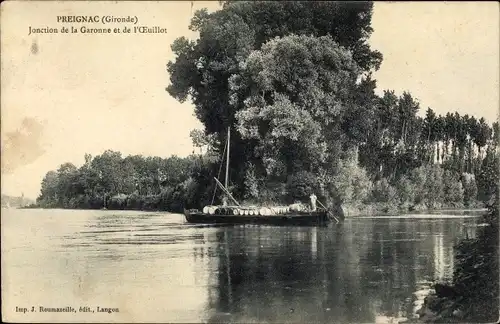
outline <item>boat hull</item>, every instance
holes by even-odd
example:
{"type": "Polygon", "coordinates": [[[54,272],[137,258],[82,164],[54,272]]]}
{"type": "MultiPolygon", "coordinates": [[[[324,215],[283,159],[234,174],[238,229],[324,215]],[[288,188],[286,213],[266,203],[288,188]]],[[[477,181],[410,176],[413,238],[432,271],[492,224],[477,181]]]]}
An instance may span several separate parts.
{"type": "Polygon", "coordinates": [[[232,215],[208,214],[195,210],[185,210],[184,214],[187,222],[191,223],[214,224],[257,224],[280,225],[300,225],[304,226],[311,225],[326,225],[331,221],[326,211],[322,211],[305,213],[289,213],[269,216],[257,215],[232,215]]]}

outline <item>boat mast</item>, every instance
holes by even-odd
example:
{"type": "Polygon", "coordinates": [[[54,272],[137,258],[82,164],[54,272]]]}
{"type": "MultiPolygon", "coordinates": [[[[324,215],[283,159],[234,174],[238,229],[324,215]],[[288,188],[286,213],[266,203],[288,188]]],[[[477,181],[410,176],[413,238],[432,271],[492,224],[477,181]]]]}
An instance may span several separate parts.
{"type": "MultiPolygon", "coordinates": [[[[230,127],[228,127],[227,143],[227,147],[224,148],[227,150],[226,164],[226,168],[225,183],[223,186],[220,182],[215,176],[214,178],[215,180],[217,185],[220,186],[223,191],[226,195],[223,199],[227,201],[226,199],[231,199],[237,206],[241,206],[231,194],[228,189],[229,171],[229,166],[230,136],[230,127]]],[[[222,168],[222,164],[221,162],[221,166],[222,168]]],[[[214,194],[215,196],[215,192],[214,190],[214,194]]]]}
{"type": "Polygon", "coordinates": [[[227,144],[227,151],[226,166],[225,183],[225,187],[227,190],[228,186],[228,177],[229,165],[230,147],[230,127],[228,127],[227,144]]]}

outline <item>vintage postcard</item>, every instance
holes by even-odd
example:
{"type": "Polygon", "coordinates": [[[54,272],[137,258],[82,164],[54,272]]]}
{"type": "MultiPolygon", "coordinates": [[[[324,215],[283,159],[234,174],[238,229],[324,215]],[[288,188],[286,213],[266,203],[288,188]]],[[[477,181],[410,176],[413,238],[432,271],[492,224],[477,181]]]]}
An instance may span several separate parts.
{"type": "Polygon", "coordinates": [[[6,1],[1,4],[1,281],[2,321],[14,323],[208,323],[355,323],[496,322],[499,316],[498,249],[499,142],[499,4],[492,2],[110,1],[6,1]]]}

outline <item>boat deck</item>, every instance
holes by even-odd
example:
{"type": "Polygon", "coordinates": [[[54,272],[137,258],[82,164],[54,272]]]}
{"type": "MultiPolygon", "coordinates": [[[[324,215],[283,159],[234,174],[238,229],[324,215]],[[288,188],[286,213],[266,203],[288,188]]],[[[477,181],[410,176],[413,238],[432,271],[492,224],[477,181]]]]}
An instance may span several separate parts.
{"type": "Polygon", "coordinates": [[[330,223],[330,220],[326,211],[306,212],[291,212],[282,214],[266,215],[239,215],[209,214],[201,212],[197,210],[186,210],[184,213],[187,221],[191,223],[214,223],[237,224],[262,224],[285,225],[318,225],[330,223]]]}

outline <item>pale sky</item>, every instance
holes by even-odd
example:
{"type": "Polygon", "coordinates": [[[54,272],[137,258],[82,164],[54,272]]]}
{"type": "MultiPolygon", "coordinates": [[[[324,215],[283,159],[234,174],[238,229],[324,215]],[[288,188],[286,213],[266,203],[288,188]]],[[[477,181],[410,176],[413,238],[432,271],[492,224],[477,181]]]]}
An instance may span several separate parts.
{"type": "MultiPolygon", "coordinates": [[[[180,104],[164,90],[169,81],[165,63],[174,58],[169,45],[179,36],[196,37],[187,29],[193,10],[205,7],[216,9],[219,2],[195,2],[193,9],[190,2],[53,2],[47,3],[19,2],[3,3],[1,7],[1,63],[2,183],[2,193],[37,198],[41,181],[47,171],[56,169],[66,161],[81,166],[86,152],[96,156],[109,148],[125,155],[138,154],[166,157],[171,155],[186,156],[194,150],[188,132],[202,126],[193,115],[191,103],[180,104]],[[63,27],[56,20],[57,15],[90,15],[137,16],[140,25],[166,27],[168,34],[121,34],[117,35],[47,34],[28,35],[28,27],[63,27]],[[20,131],[15,148],[5,149],[4,144],[9,132],[20,131]],[[38,131],[26,122],[33,121],[43,124],[38,131]]],[[[499,5],[493,2],[483,3],[387,3],[375,2],[372,25],[375,30],[370,41],[373,48],[382,52],[385,57],[380,70],[375,74],[379,89],[393,89],[399,94],[406,89],[419,100],[423,111],[430,105],[437,113],[455,112],[484,117],[491,123],[498,118],[499,98],[499,5]]],[[[108,27],[102,24],[93,27],[108,27]]],[[[120,24],[109,27],[124,27],[120,24]]]]}

